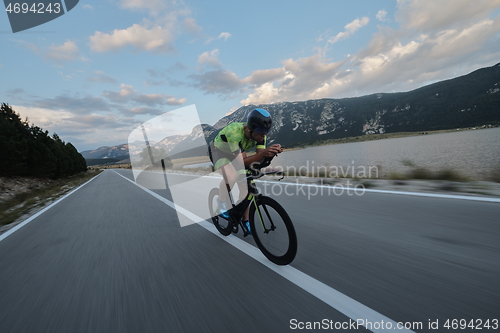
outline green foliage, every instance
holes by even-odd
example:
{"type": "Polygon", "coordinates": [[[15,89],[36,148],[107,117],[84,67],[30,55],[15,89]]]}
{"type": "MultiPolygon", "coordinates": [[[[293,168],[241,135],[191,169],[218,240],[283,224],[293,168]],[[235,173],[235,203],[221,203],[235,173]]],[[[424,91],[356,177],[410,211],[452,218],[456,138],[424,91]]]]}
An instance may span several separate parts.
{"type": "Polygon", "coordinates": [[[57,134],[50,136],[48,131],[44,131],[39,127],[33,124],[29,124],[28,120],[22,121],[20,117],[9,105],[3,103],[0,107],[0,176],[24,176],[45,177],[54,179],[63,177],[86,171],[86,162],[82,155],[78,153],[75,147],[70,143],[66,143],[61,140],[57,134]]]}

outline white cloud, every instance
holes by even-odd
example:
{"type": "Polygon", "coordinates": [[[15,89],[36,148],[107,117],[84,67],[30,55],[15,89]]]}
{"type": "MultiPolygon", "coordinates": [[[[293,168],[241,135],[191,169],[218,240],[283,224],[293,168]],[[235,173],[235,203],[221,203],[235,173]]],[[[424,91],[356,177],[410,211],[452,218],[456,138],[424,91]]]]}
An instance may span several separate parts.
{"type": "Polygon", "coordinates": [[[88,78],[87,81],[99,83],[116,83],[116,80],[110,76],[101,71],[96,70],[94,73],[96,76],[88,78]]]}
{"type": "Polygon", "coordinates": [[[397,3],[398,10],[396,14],[397,21],[401,23],[402,27],[406,29],[417,29],[421,31],[439,31],[443,29],[460,26],[465,23],[478,20],[486,17],[500,6],[500,0],[477,0],[473,1],[467,0],[441,0],[437,1],[419,0],[398,0],[397,3]]]}
{"type": "Polygon", "coordinates": [[[255,71],[247,78],[239,78],[236,73],[223,69],[191,77],[198,81],[197,87],[208,93],[230,96],[243,91],[248,92],[246,97],[240,101],[242,105],[325,98],[349,97],[379,92],[404,91],[414,89],[431,82],[466,74],[480,66],[489,66],[500,60],[500,15],[493,19],[485,19],[465,25],[461,29],[453,28],[437,31],[432,34],[409,34],[407,30],[396,30],[386,27],[380,27],[378,33],[374,34],[368,47],[341,61],[332,61],[320,53],[309,57],[285,60],[282,67],[255,71]],[[456,64],[463,64],[462,73],[456,73],[456,64]]]}
{"type": "MultiPolygon", "coordinates": [[[[165,112],[164,107],[184,104],[188,100],[184,98],[177,98],[171,95],[161,94],[141,94],[130,85],[122,84],[118,92],[105,92],[104,94],[110,101],[105,98],[93,97],[89,95],[83,96],[77,94],[73,96],[65,95],[52,98],[37,99],[26,101],[24,105],[14,105],[13,109],[20,113],[23,119],[28,116],[30,122],[48,131],[57,133],[63,140],[72,142],[75,146],[86,149],[95,149],[95,144],[105,142],[123,143],[123,138],[127,137],[137,121],[130,117],[140,116],[146,114],[157,115],[165,112]]],[[[11,95],[25,94],[21,88],[9,91],[11,95]]]]}
{"type": "Polygon", "coordinates": [[[189,77],[197,82],[192,85],[209,94],[219,94],[228,96],[234,93],[239,91],[245,87],[246,83],[241,80],[235,73],[227,70],[221,69],[209,71],[199,75],[192,75],[189,77]]]}
{"type": "MultiPolygon", "coordinates": [[[[269,82],[263,84],[259,86],[251,93],[250,93],[246,99],[240,101],[241,105],[245,105],[256,104],[254,105],[276,102],[280,95],[280,92],[278,88],[274,86],[273,82],[269,82]]],[[[292,99],[295,100],[297,99],[292,99]]]]}
{"type": "Polygon", "coordinates": [[[134,89],[133,91],[133,86],[128,85],[124,84],[121,84],[120,87],[121,88],[119,92],[104,91],[102,95],[113,101],[119,103],[123,103],[128,101],[132,96],[136,95],[136,91],[134,89]]]}
{"type": "Polygon", "coordinates": [[[108,34],[100,32],[96,32],[93,36],[90,37],[90,45],[92,50],[96,52],[102,52],[115,51],[130,46],[139,51],[151,51],[155,53],[171,53],[174,49],[172,44],[174,40],[174,36],[169,28],[160,26],[156,26],[150,29],[147,28],[138,24],[136,24],[126,29],[115,29],[112,33],[108,34]]]}
{"type": "Polygon", "coordinates": [[[137,90],[133,90],[133,86],[122,84],[120,86],[120,91],[116,92],[108,91],[103,91],[103,96],[116,103],[125,104],[131,102],[142,105],[146,105],[152,107],[164,105],[179,105],[184,103],[188,100],[185,98],[178,99],[173,96],[160,93],[152,94],[140,94],[137,90]]]}
{"type": "Polygon", "coordinates": [[[34,124],[51,133],[57,133],[65,142],[71,142],[76,148],[95,149],[95,145],[102,142],[103,138],[110,141],[119,141],[126,137],[133,127],[131,124],[131,119],[117,117],[116,115],[102,115],[94,113],[82,114],[79,112],[39,107],[29,107],[18,105],[12,105],[12,108],[21,115],[22,119],[29,118],[30,123],[34,124]]]}
{"type": "Polygon", "coordinates": [[[16,112],[20,113],[24,120],[27,116],[30,122],[42,128],[47,129],[55,129],[68,121],[66,120],[74,115],[70,111],[55,111],[51,109],[36,107],[28,107],[17,105],[13,105],[12,107],[16,112]]]}
{"type": "Polygon", "coordinates": [[[335,36],[330,38],[328,42],[331,44],[335,43],[343,39],[347,38],[361,28],[367,25],[370,21],[368,17],[364,17],[361,19],[356,19],[350,23],[345,26],[345,31],[339,33],[335,36]]]}
{"type": "Polygon", "coordinates": [[[357,69],[355,73],[356,83],[356,89],[367,92],[384,91],[404,91],[414,89],[422,85],[468,73],[479,67],[490,66],[500,58],[500,41],[498,35],[500,31],[500,15],[493,20],[485,19],[472,23],[464,24],[461,28],[451,23],[452,28],[440,30],[421,32],[412,38],[407,32],[388,29],[381,29],[373,38],[370,45],[354,57],[352,63],[357,69]],[[456,64],[460,64],[458,73],[456,64]]]}
{"type": "Polygon", "coordinates": [[[175,51],[174,43],[176,38],[181,34],[186,32],[194,35],[197,37],[206,37],[202,28],[191,15],[191,11],[182,1],[174,0],[118,0],[121,8],[137,11],[148,11],[148,18],[144,17],[141,23],[136,23],[129,27],[106,32],[100,31],[96,31],[93,35],[89,37],[89,44],[92,51],[97,52],[115,52],[129,47],[133,51],[144,51],[159,54],[169,54],[175,51]]]}
{"type": "Polygon", "coordinates": [[[316,97],[315,90],[324,88],[326,82],[336,76],[340,67],[343,62],[329,62],[318,54],[310,57],[302,58],[296,60],[290,59],[283,61],[283,67],[265,70],[259,70],[255,71],[248,77],[241,79],[233,72],[227,70],[221,69],[206,72],[200,75],[193,75],[190,77],[196,81],[195,86],[209,94],[217,94],[229,96],[249,88],[254,91],[245,99],[240,102],[246,104],[256,104],[288,100],[293,100],[316,97]]]}
{"type": "Polygon", "coordinates": [[[94,9],[91,5],[87,4],[85,4],[81,7],[88,10],[94,10],[94,9]]]}
{"type": "Polygon", "coordinates": [[[159,11],[164,10],[167,6],[166,2],[161,0],[120,0],[120,3],[123,8],[135,10],[136,9],[148,9],[152,11],[159,11]]]}
{"type": "Polygon", "coordinates": [[[223,38],[226,42],[232,35],[231,34],[227,32],[225,32],[221,33],[218,37],[218,39],[219,39],[223,38]]]}
{"type": "MultiPolygon", "coordinates": [[[[89,95],[83,96],[79,94],[72,96],[64,95],[53,98],[36,98],[30,95],[30,100],[25,99],[25,105],[13,105],[13,109],[20,113],[23,119],[28,117],[30,122],[52,133],[57,133],[63,140],[72,142],[79,150],[90,149],[95,149],[97,144],[104,142],[123,143],[137,121],[131,117],[140,116],[146,114],[157,115],[165,112],[164,106],[170,105],[177,106],[185,103],[188,99],[162,94],[141,94],[130,85],[122,84],[118,92],[105,92],[104,95],[114,103],[109,102],[105,98],[93,97],[89,95]]],[[[26,94],[21,88],[8,91],[11,96],[16,95],[26,94]]]]}
{"type": "Polygon", "coordinates": [[[25,48],[38,55],[40,55],[44,53],[40,47],[33,43],[24,41],[22,40],[16,40],[16,41],[21,47],[25,48]]]}
{"type": "Polygon", "coordinates": [[[37,99],[30,102],[31,106],[48,109],[56,110],[61,111],[68,110],[68,111],[82,114],[83,113],[90,113],[96,110],[105,111],[110,111],[110,104],[106,102],[103,98],[98,97],[94,97],[90,95],[81,96],[78,94],[75,96],[65,94],[51,98],[47,98],[37,99]]]}
{"type": "Polygon", "coordinates": [[[169,99],[168,97],[166,104],[169,105],[180,105],[184,104],[187,100],[186,98],[177,99],[174,97],[170,97],[169,99]]]}
{"type": "Polygon", "coordinates": [[[198,62],[199,64],[209,66],[207,67],[221,68],[222,66],[218,58],[219,51],[218,49],[214,49],[213,51],[207,52],[202,53],[198,58],[198,62]]]}
{"type": "Polygon", "coordinates": [[[157,109],[146,107],[134,107],[129,110],[130,113],[135,115],[150,114],[154,115],[162,113],[160,112],[162,111],[157,109]]]}
{"type": "Polygon", "coordinates": [[[281,79],[282,78],[286,75],[286,72],[284,68],[274,68],[276,69],[260,70],[254,71],[250,76],[244,79],[243,78],[243,82],[257,85],[261,85],[270,82],[281,79]]]}
{"type": "MultiPolygon", "coordinates": [[[[335,62],[326,58],[327,50],[322,48],[316,56],[285,60],[281,68],[255,71],[252,75],[244,79],[238,79],[239,86],[234,86],[240,91],[249,91],[246,97],[241,100],[241,104],[257,104],[319,98],[330,98],[351,97],[379,92],[408,91],[433,82],[466,74],[480,67],[492,66],[500,60],[500,15],[491,18],[493,8],[500,9],[500,0],[471,2],[462,0],[433,2],[417,0],[398,1],[398,12],[395,14],[402,26],[398,30],[382,25],[372,38],[368,46],[340,61],[335,62]]],[[[334,43],[350,35],[368,23],[368,19],[358,19],[345,26],[345,31],[330,38],[329,42],[334,43]]],[[[386,13],[381,11],[377,16],[379,20],[386,18],[386,13]]],[[[237,78],[236,74],[232,73],[233,77],[237,78]]]]}
{"type": "Polygon", "coordinates": [[[182,105],[188,100],[185,98],[178,99],[171,95],[167,95],[159,93],[155,94],[147,94],[139,95],[132,97],[133,101],[141,105],[146,105],[152,107],[160,106],[165,105],[182,105]]]}
{"type": "Polygon", "coordinates": [[[186,18],[184,21],[184,26],[187,31],[192,34],[196,36],[201,36],[202,34],[203,28],[197,25],[196,20],[193,18],[186,18]]]}
{"type": "Polygon", "coordinates": [[[240,102],[243,104],[257,104],[282,101],[286,101],[326,97],[321,93],[335,77],[342,63],[340,62],[330,62],[318,54],[310,57],[302,58],[297,60],[289,59],[283,62],[284,67],[265,71],[255,71],[246,81],[253,81],[259,83],[253,92],[245,99],[240,102]],[[263,82],[266,78],[270,81],[263,82]]]}
{"type": "Polygon", "coordinates": [[[377,14],[376,16],[377,20],[381,21],[382,22],[387,21],[387,11],[383,10],[380,10],[377,14]]]}
{"type": "Polygon", "coordinates": [[[43,57],[45,61],[50,61],[54,62],[58,65],[61,66],[66,63],[71,61],[78,60],[86,62],[88,59],[82,56],[80,51],[77,45],[74,41],[68,40],[61,45],[52,45],[48,47],[41,47],[33,43],[20,40],[15,41],[23,47],[31,51],[35,54],[43,57]]]}
{"type": "Polygon", "coordinates": [[[140,95],[133,97],[133,100],[138,103],[147,105],[152,106],[167,104],[169,103],[169,100],[174,101],[175,101],[172,96],[163,94],[162,93],[159,93],[155,94],[146,94],[140,95]]]}

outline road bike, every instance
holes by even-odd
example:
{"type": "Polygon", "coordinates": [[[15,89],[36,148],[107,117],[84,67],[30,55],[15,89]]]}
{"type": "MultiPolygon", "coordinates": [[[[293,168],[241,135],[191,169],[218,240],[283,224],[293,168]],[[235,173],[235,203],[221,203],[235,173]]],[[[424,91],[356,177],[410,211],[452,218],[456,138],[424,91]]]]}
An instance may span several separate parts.
{"type": "MultiPolygon", "coordinates": [[[[246,227],[241,220],[246,209],[250,206],[249,214],[250,230],[256,244],[261,251],[269,260],[278,265],[287,265],[293,261],[297,252],[297,238],[294,226],[289,216],[283,207],[275,200],[261,194],[256,186],[255,180],[266,175],[277,174],[281,176],[280,180],[284,178],[284,173],[275,171],[267,172],[254,171],[246,177],[248,192],[245,198],[241,202],[236,205],[230,191],[229,196],[232,207],[229,211],[229,217],[226,218],[221,215],[216,215],[215,210],[219,193],[219,188],[213,188],[209,194],[209,208],[212,215],[212,221],[216,228],[222,235],[227,236],[233,233],[238,233],[239,226],[243,231],[244,238],[249,235],[246,227]]],[[[225,174],[223,173],[224,181],[228,184],[225,174]]]]}

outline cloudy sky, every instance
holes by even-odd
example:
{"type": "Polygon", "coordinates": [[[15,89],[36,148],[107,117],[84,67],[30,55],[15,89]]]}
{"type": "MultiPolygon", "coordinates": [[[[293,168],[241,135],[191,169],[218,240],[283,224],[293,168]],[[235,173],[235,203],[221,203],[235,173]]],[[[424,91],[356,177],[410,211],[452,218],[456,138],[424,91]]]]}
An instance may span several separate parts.
{"type": "Polygon", "coordinates": [[[163,0],[81,0],[74,9],[57,19],[26,31],[13,34],[6,13],[0,15],[0,103],[8,103],[24,118],[74,144],[79,151],[125,143],[130,132],[139,124],[165,112],[195,104],[202,122],[211,124],[242,105],[326,98],[354,97],[373,93],[407,91],[441,80],[456,77],[500,62],[500,0],[308,0],[241,1],[163,0]]]}

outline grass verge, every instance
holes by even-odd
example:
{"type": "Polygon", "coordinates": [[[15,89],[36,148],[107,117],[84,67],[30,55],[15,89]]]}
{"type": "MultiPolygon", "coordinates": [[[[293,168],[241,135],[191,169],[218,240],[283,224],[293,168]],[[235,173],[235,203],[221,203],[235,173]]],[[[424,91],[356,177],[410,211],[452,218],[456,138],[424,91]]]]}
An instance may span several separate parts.
{"type": "Polygon", "coordinates": [[[101,171],[95,171],[82,173],[50,182],[50,184],[42,188],[30,190],[16,194],[12,199],[0,203],[0,226],[7,225],[15,221],[32,210],[38,208],[44,207],[48,202],[53,201],[64,195],[79,186],[83,184],[92,178],[98,175],[101,171]]]}

